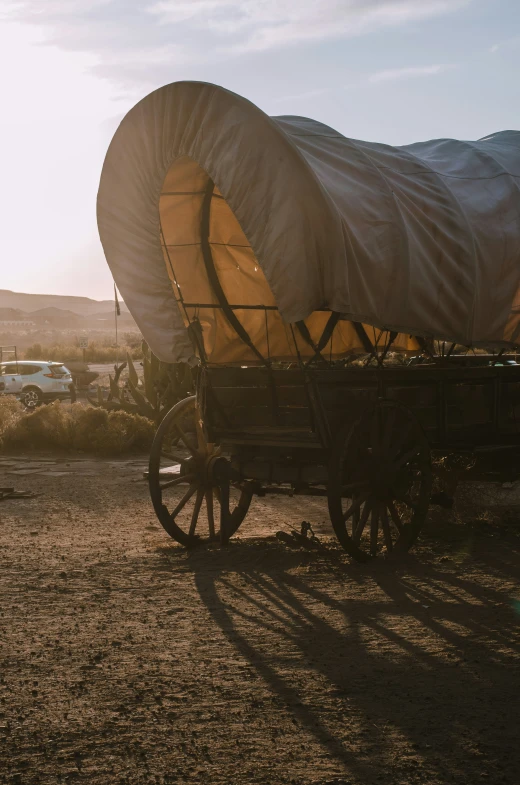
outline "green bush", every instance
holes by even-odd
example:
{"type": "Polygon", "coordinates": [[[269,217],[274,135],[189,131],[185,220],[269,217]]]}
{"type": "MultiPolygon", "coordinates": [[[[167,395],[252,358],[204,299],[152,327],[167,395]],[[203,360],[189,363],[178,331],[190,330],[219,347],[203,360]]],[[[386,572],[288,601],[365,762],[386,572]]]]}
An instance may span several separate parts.
{"type": "Polygon", "coordinates": [[[154,425],[144,417],[120,411],[109,411],[82,406],[79,402],[67,407],[57,401],[47,406],[40,407],[31,413],[25,413],[22,406],[12,399],[0,399],[0,445],[3,449],[78,450],[103,455],[118,455],[133,450],[148,450],[153,439],[154,425]]]}

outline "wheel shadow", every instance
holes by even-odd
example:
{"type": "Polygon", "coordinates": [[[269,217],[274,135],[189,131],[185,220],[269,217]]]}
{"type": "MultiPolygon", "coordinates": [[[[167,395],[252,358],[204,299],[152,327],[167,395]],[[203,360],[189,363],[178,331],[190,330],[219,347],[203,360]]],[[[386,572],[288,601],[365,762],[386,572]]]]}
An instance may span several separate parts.
{"type": "MultiPolygon", "coordinates": [[[[243,540],[223,550],[197,550],[188,555],[185,566],[193,575],[196,589],[215,624],[297,722],[324,750],[343,775],[371,783],[386,774],[389,781],[468,781],[468,764],[484,772],[488,782],[514,783],[518,763],[505,753],[516,749],[515,709],[510,697],[519,686],[510,666],[520,653],[517,619],[508,591],[496,586],[501,577],[510,584],[511,575],[520,575],[519,551],[499,557],[494,554],[480,560],[478,574],[467,576],[409,556],[400,564],[354,565],[333,547],[316,552],[287,551],[276,542],[243,540]],[[418,764],[421,768],[420,779],[406,779],[418,764]],[[489,577],[485,586],[481,581],[482,574],[489,577]]],[[[164,559],[171,560],[172,549],[162,549],[164,559]]]]}

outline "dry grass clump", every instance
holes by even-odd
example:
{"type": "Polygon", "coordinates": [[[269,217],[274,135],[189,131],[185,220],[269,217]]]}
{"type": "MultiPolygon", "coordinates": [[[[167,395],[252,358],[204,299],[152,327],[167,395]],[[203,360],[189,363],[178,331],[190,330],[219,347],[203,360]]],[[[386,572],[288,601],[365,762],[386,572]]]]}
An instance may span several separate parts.
{"type": "Polygon", "coordinates": [[[133,344],[120,345],[118,349],[114,346],[100,342],[92,341],[86,350],[80,349],[76,344],[56,343],[49,345],[44,345],[36,343],[28,347],[24,353],[24,360],[41,360],[62,362],[71,361],[83,361],[84,357],[87,363],[112,363],[118,359],[121,363],[126,357],[127,353],[134,359],[141,359],[143,355],[140,340],[138,345],[133,344]]]}
{"type": "Polygon", "coordinates": [[[149,450],[154,434],[154,425],[144,417],[120,411],[109,411],[84,406],[78,403],[65,407],[57,401],[47,406],[40,407],[31,413],[25,413],[22,406],[15,401],[7,398],[0,398],[0,446],[4,449],[41,449],[78,450],[104,455],[119,455],[132,450],[149,450]]]}
{"type": "Polygon", "coordinates": [[[2,444],[5,432],[6,433],[17,426],[16,425],[23,416],[25,411],[23,405],[11,395],[0,395],[0,445],[2,444]]]}
{"type": "Polygon", "coordinates": [[[148,450],[152,442],[155,428],[152,422],[142,416],[121,411],[110,411],[91,407],[85,408],[78,404],[74,404],[71,408],[76,415],[75,426],[73,436],[73,445],[75,449],[95,452],[101,454],[120,454],[131,450],[148,450]],[[82,409],[80,414],[78,408],[82,409]]]}

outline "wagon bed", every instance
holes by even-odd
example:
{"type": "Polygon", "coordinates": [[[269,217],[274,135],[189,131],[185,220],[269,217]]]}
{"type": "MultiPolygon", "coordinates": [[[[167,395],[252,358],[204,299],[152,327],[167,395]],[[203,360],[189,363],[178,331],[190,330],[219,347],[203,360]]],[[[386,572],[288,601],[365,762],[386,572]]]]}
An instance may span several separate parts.
{"type": "Polygon", "coordinates": [[[259,443],[322,447],[326,445],[326,432],[320,433],[313,422],[310,398],[314,395],[317,404],[324,410],[330,432],[349,419],[353,422],[368,402],[374,403],[380,399],[394,400],[410,408],[417,417],[432,448],[471,448],[495,443],[517,443],[520,433],[520,366],[459,367],[455,358],[451,365],[409,366],[377,368],[354,368],[311,370],[292,369],[274,370],[259,368],[206,368],[201,375],[201,391],[206,401],[205,418],[211,436],[235,444],[259,443]]]}

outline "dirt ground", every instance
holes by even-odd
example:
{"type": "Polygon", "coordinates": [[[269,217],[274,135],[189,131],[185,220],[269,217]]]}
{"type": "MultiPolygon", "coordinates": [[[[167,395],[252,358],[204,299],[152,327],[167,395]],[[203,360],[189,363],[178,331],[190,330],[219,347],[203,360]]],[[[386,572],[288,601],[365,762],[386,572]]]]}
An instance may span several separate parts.
{"type": "Polygon", "coordinates": [[[184,550],[169,539],[155,519],[141,474],[146,460],[107,461],[1,458],[0,485],[36,491],[36,498],[0,501],[0,782],[27,785],[73,782],[106,785],[114,783],[183,783],[299,785],[433,785],[489,783],[516,785],[520,780],[519,724],[520,500],[503,488],[498,495],[467,487],[454,512],[434,511],[419,545],[401,564],[352,564],[332,540],[323,500],[273,498],[255,501],[240,532],[227,549],[184,550]],[[315,551],[287,547],[274,534],[300,524],[303,519],[311,521],[323,544],[315,551]]]}

